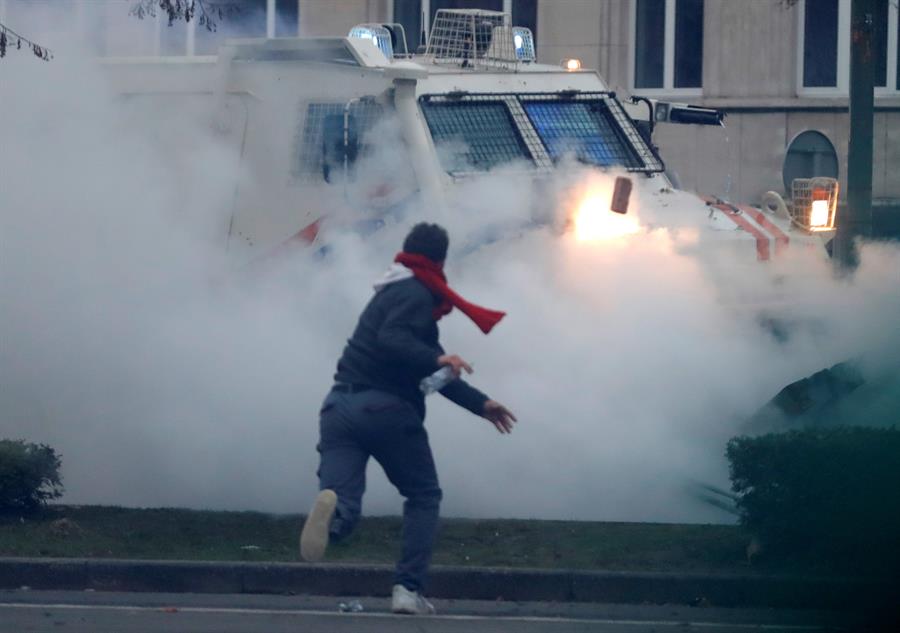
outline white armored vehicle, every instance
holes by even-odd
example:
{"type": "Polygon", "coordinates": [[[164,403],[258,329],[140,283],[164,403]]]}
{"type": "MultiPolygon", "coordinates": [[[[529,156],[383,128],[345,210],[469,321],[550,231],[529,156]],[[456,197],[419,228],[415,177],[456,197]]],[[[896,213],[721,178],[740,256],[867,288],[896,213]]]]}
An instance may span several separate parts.
{"type": "Polygon", "coordinates": [[[505,13],[480,10],[440,10],[423,51],[409,55],[401,25],[359,24],[345,38],[302,38],[230,41],[215,57],[111,61],[106,65],[117,91],[156,107],[197,109],[208,113],[240,162],[245,177],[233,184],[233,206],[221,236],[223,245],[238,263],[258,261],[291,246],[327,239],[328,223],[355,224],[364,231],[407,214],[438,208],[452,211],[456,193],[475,180],[505,174],[531,174],[533,210],[527,214],[531,223],[556,222],[563,216],[584,240],[629,229],[628,219],[645,203],[678,209],[678,223],[696,232],[695,248],[733,250],[750,261],[774,259],[786,247],[798,244],[822,251],[833,229],[838,183],[827,179],[796,181],[793,199],[787,204],[776,194],[769,194],[762,209],[675,191],[651,139],[654,124],[721,124],[721,115],[713,110],[641,99],[623,104],[595,71],[583,69],[577,59],[555,65],[537,64],[531,31],[513,25],[505,13]],[[563,173],[593,172],[603,185],[577,188],[573,196],[542,185],[563,173]]]}

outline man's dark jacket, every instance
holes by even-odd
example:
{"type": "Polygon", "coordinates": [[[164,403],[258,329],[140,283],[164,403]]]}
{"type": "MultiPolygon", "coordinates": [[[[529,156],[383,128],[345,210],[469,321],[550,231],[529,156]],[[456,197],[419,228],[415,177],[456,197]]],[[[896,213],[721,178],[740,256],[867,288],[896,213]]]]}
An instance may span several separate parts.
{"type": "MultiPolygon", "coordinates": [[[[436,359],[445,353],[439,342],[439,334],[433,311],[440,300],[424,284],[413,277],[387,284],[377,291],[362,313],[354,333],[348,342],[338,363],[335,378],[337,382],[370,387],[391,393],[413,404],[423,419],[425,414],[425,399],[418,386],[421,379],[440,369],[436,359]]],[[[482,414],[487,396],[458,378],[442,389],[440,393],[457,404],[478,415],[482,414]]]]}

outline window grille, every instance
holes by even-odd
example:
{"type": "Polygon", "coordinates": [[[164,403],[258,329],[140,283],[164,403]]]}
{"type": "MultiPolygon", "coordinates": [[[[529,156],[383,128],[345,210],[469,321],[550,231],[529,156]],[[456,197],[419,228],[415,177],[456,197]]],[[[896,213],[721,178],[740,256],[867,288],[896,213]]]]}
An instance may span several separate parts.
{"type": "Polygon", "coordinates": [[[569,152],[583,162],[599,166],[619,166],[631,171],[659,172],[664,170],[663,163],[640,135],[625,111],[610,93],[584,93],[569,97],[554,93],[535,94],[427,95],[420,98],[420,103],[436,146],[442,152],[441,159],[445,169],[451,173],[489,169],[504,162],[526,159],[539,168],[548,168],[569,152]],[[453,142],[459,145],[454,153],[453,142]]]}
{"type": "MultiPolygon", "coordinates": [[[[325,118],[329,115],[342,114],[346,105],[342,103],[309,103],[306,107],[306,116],[303,124],[299,126],[295,142],[295,160],[292,171],[292,177],[296,180],[314,181],[322,178],[323,158],[323,135],[325,118]]],[[[381,105],[368,102],[356,102],[350,105],[349,114],[356,119],[357,128],[362,137],[382,116],[383,109],[381,105]]]]}
{"type": "Polygon", "coordinates": [[[580,161],[599,166],[620,166],[632,171],[662,171],[664,167],[661,161],[644,141],[619,103],[606,93],[588,93],[578,95],[570,99],[562,98],[558,95],[529,95],[520,97],[524,108],[533,126],[554,162],[571,153],[580,161]]]}
{"type": "Polygon", "coordinates": [[[598,102],[573,102],[546,101],[525,103],[524,107],[539,135],[544,141],[550,154],[555,161],[568,154],[574,155],[578,160],[602,166],[620,165],[632,168],[640,166],[637,156],[627,145],[621,142],[607,117],[599,111],[601,107],[598,102]]]}
{"type": "Polygon", "coordinates": [[[454,173],[477,170],[487,170],[501,164],[517,160],[532,160],[532,156],[514,123],[509,109],[502,99],[482,100],[452,100],[439,97],[421,100],[422,109],[444,167],[449,172],[454,173]],[[458,144],[458,150],[454,151],[454,144],[458,144]]]}

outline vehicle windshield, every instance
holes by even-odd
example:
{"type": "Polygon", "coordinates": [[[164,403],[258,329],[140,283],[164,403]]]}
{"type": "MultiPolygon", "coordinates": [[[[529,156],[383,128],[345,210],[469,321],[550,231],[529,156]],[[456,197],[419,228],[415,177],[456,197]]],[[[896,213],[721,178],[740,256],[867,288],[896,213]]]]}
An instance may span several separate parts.
{"type": "Polygon", "coordinates": [[[446,96],[427,95],[420,98],[420,103],[444,169],[451,174],[470,171],[484,171],[506,163],[521,161],[540,168],[549,168],[569,156],[583,163],[604,167],[621,167],[629,171],[655,172],[664,170],[662,162],[640,135],[614,96],[609,93],[581,93],[570,95],[555,93],[537,94],[507,94],[446,96]]]}
{"type": "Polygon", "coordinates": [[[447,101],[429,100],[421,105],[443,167],[450,173],[489,170],[499,165],[516,161],[534,161],[515,125],[507,105],[503,100],[483,101],[447,101]]]}
{"type": "Polygon", "coordinates": [[[569,153],[579,161],[600,166],[622,166],[628,168],[638,168],[643,166],[635,151],[619,134],[604,105],[600,101],[585,102],[536,101],[523,103],[525,110],[555,163],[569,153]]]}

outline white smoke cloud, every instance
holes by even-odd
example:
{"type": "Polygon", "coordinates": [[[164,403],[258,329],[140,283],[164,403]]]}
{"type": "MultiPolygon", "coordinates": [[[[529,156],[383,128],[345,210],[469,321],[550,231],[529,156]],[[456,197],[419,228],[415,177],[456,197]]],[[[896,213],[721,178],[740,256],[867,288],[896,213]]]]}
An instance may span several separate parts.
{"type": "MultiPolygon", "coordinates": [[[[317,409],[330,385],[336,359],[377,279],[412,223],[421,219],[443,222],[451,232],[450,282],[466,297],[510,314],[487,339],[458,312],[441,321],[444,346],[475,364],[473,383],[514,410],[522,421],[511,436],[499,436],[489,424],[434,396],[427,422],[445,495],[444,515],[655,521],[715,521],[729,518],[693,500],[683,489],[690,479],[727,485],[724,443],[741,429],[741,422],[787,383],[868,349],[895,350],[900,254],[894,247],[868,248],[855,279],[834,281],[827,266],[799,256],[768,267],[708,259],[691,252],[693,222],[682,194],[634,195],[642,230],[626,240],[586,244],[561,231],[562,221],[524,230],[534,213],[532,177],[506,171],[460,186],[445,217],[415,210],[365,240],[334,225],[325,237],[331,250],[323,260],[302,249],[261,273],[229,274],[221,236],[228,219],[234,182],[249,177],[206,123],[207,111],[137,110],[115,99],[91,60],[60,53],[50,65],[11,55],[0,64],[0,254],[0,436],[49,443],[62,453],[67,502],[303,512],[316,490],[317,409]],[[782,295],[790,299],[773,311],[796,325],[789,342],[779,342],[757,322],[757,310],[722,292],[721,279],[752,296],[782,295]],[[788,276],[775,287],[771,280],[777,267],[788,276]]],[[[400,512],[399,498],[373,464],[365,511],[379,515],[400,512]]],[[[572,170],[541,187],[557,195],[580,183],[611,178],[572,170]]]]}

